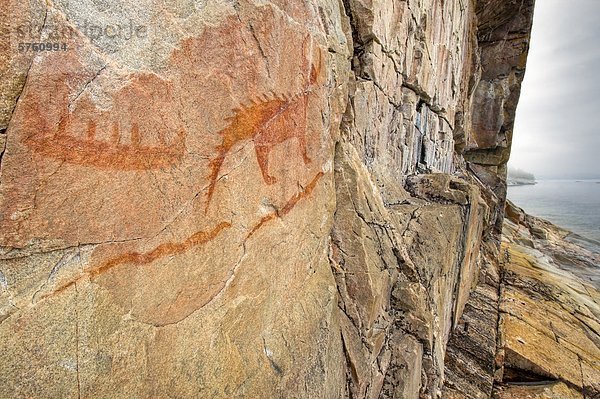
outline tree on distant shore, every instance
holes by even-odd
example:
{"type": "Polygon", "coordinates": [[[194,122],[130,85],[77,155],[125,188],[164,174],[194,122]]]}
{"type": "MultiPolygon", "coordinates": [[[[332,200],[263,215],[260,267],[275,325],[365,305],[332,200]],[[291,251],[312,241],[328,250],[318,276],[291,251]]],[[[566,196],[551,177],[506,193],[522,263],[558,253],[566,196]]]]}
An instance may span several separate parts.
{"type": "Polygon", "coordinates": [[[535,176],[531,173],[518,168],[514,168],[510,167],[508,171],[508,177],[511,179],[518,179],[534,181],[536,180],[535,176]]]}

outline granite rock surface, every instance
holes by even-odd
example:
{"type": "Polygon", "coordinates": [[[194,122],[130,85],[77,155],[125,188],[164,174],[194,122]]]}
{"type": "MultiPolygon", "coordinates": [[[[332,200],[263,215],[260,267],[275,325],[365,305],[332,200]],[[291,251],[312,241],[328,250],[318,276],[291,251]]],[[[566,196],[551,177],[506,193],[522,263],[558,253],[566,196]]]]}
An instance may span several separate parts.
{"type": "MultiPolygon", "coordinates": [[[[581,379],[564,363],[564,369],[554,369],[531,353],[552,338],[549,325],[530,326],[511,316],[522,301],[530,305],[532,292],[521,290],[519,280],[541,277],[527,268],[531,253],[506,243],[500,248],[512,127],[525,67],[534,0],[297,0],[66,1],[10,0],[2,12],[0,122],[0,398],[372,398],[507,397],[528,388],[504,384],[526,369],[553,382],[538,389],[545,396],[585,394],[595,388],[595,338],[577,322],[583,319],[594,331],[592,303],[579,319],[565,321],[556,344],[580,371],[581,379]],[[528,349],[520,346],[517,335],[527,334],[528,349]],[[18,48],[36,42],[36,51],[18,48]],[[514,251],[508,264],[504,253],[514,251]]],[[[565,296],[552,294],[537,312],[551,312],[565,296]]],[[[551,292],[581,292],[581,286],[574,283],[551,292]]]]}

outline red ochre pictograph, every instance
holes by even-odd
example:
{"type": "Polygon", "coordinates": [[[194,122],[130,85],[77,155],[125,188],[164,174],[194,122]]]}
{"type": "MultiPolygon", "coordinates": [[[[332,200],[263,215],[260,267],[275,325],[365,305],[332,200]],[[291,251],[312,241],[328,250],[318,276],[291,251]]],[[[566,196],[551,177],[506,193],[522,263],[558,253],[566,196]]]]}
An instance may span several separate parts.
{"type": "Polygon", "coordinates": [[[227,118],[228,126],[217,133],[222,137],[222,142],[217,148],[217,156],[210,161],[210,168],[209,185],[205,212],[208,212],[220,171],[226,157],[235,145],[243,141],[252,140],[254,144],[257,159],[263,179],[268,186],[277,182],[275,177],[269,174],[269,154],[275,146],[296,137],[304,164],[309,164],[311,160],[307,153],[307,141],[306,136],[308,99],[315,89],[319,74],[321,61],[319,52],[319,61],[317,65],[310,66],[310,73],[307,85],[303,91],[292,95],[286,94],[267,93],[257,99],[252,99],[249,105],[239,107],[233,110],[234,115],[227,118]]]}
{"type": "Polygon", "coordinates": [[[183,241],[181,242],[168,242],[161,244],[148,252],[128,252],[108,260],[88,270],[81,276],[60,286],[52,292],[46,295],[41,298],[57,294],[67,289],[75,284],[84,277],[89,277],[92,281],[101,275],[119,266],[128,264],[140,266],[150,264],[166,257],[185,253],[193,248],[204,245],[215,239],[223,232],[231,227],[231,224],[227,222],[222,222],[209,231],[198,231],[183,241]]]}
{"type": "MultiPolygon", "coordinates": [[[[73,104],[69,100],[73,83],[66,84],[68,73],[63,76],[56,75],[51,83],[55,91],[41,98],[36,92],[24,98],[24,118],[32,121],[27,125],[34,128],[24,133],[24,142],[35,154],[71,164],[112,170],[139,171],[171,167],[181,163],[186,153],[186,131],[182,126],[178,99],[187,87],[175,89],[172,82],[152,73],[141,73],[130,76],[128,83],[115,92],[106,93],[112,102],[112,107],[99,108],[93,100],[92,93],[80,93],[73,104]],[[49,116],[45,109],[59,110],[60,114],[49,116]]],[[[278,180],[269,173],[269,155],[274,148],[287,140],[297,139],[301,160],[306,166],[312,162],[307,149],[308,124],[307,117],[310,101],[316,93],[323,68],[321,49],[317,47],[316,58],[307,49],[308,37],[302,46],[302,56],[298,71],[302,78],[297,88],[279,93],[271,92],[256,96],[248,103],[233,109],[232,115],[225,119],[227,126],[218,132],[222,140],[213,153],[209,164],[207,201],[204,211],[208,211],[224,161],[239,143],[252,140],[263,181],[268,185],[274,185],[278,180]]],[[[106,273],[117,273],[122,268],[151,267],[163,259],[187,253],[216,240],[222,240],[226,231],[235,234],[231,221],[222,221],[210,227],[205,227],[182,239],[155,243],[149,247],[116,247],[113,256],[103,256],[93,261],[86,269],[58,285],[51,292],[41,295],[40,299],[58,294],[75,285],[83,279],[96,280],[106,273]]],[[[283,200],[283,206],[250,224],[239,239],[248,240],[270,223],[289,214],[301,202],[309,199],[326,173],[317,170],[312,178],[295,194],[283,200]]],[[[254,75],[258,71],[250,66],[243,76],[231,75],[238,79],[246,79],[250,88],[260,80],[254,75]]],[[[195,51],[191,55],[190,61],[197,61],[192,57],[203,52],[195,51]]],[[[243,30],[236,25],[227,29],[243,30]]]]}
{"type": "MultiPolygon", "coordinates": [[[[186,151],[186,130],[174,127],[180,122],[168,117],[177,113],[172,109],[177,94],[170,82],[150,73],[132,76],[130,82],[112,95],[113,107],[107,110],[98,108],[87,95],[81,96],[76,103],[68,104],[68,85],[58,76],[54,82],[56,89],[51,98],[32,97],[27,99],[24,116],[34,121],[37,130],[29,132],[24,140],[32,151],[43,156],[73,164],[105,169],[128,170],[147,170],[172,166],[182,161],[186,151]],[[41,111],[46,107],[62,108],[61,114],[55,119],[50,119],[41,111]]],[[[305,165],[312,162],[307,150],[307,115],[310,96],[317,90],[322,60],[320,49],[315,60],[307,54],[308,37],[304,42],[299,73],[303,74],[305,82],[295,93],[267,93],[233,110],[233,115],[227,118],[228,125],[218,133],[222,140],[209,164],[209,185],[205,212],[209,207],[224,160],[237,144],[244,141],[253,141],[257,159],[264,182],[271,186],[278,180],[269,173],[269,155],[274,147],[290,139],[297,139],[301,158],[305,165]]],[[[75,284],[82,278],[93,280],[116,268],[150,265],[166,257],[179,255],[210,242],[232,227],[230,222],[222,221],[211,229],[199,231],[181,241],[164,242],[146,252],[129,251],[95,264],[76,278],[60,286],[46,296],[61,292],[75,284]]],[[[284,217],[302,200],[310,196],[323,176],[324,172],[319,172],[300,191],[286,201],[282,208],[262,218],[248,229],[247,240],[273,219],[284,217]]]]}
{"type": "MultiPolygon", "coordinates": [[[[33,151],[41,155],[71,164],[90,166],[103,169],[130,170],[149,170],[170,167],[181,162],[185,153],[186,132],[182,127],[172,131],[156,122],[151,120],[151,112],[160,107],[155,101],[172,98],[172,88],[170,84],[151,74],[140,74],[133,79],[132,83],[121,89],[115,96],[115,112],[97,111],[88,99],[83,100],[71,112],[66,105],[61,113],[58,125],[51,129],[42,115],[42,100],[38,99],[29,106],[30,117],[39,120],[39,131],[27,138],[25,142],[33,151]],[[130,119],[135,118],[146,118],[152,121],[142,130],[140,123],[130,119]],[[147,107],[145,116],[138,104],[147,107]],[[144,133],[153,135],[150,139],[143,137],[144,133]],[[99,124],[104,125],[103,129],[99,129],[99,124]],[[131,112],[122,112],[130,108],[131,112]]],[[[155,119],[162,118],[163,109],[154,115],[155,119]]],[[[64,83],[58,82],[58,92],[60,92],[64,83]]]]}
{"type": "MultiPolygon", "coordinates": [[[[207,231],[198,231],[183,241],[181,242],[169,242],[163,243],[148,252],[128,252],[107,260],[91,268],[75,279],[61,285],[51,292],[41,296],[41,299],[58,294],[73,286],[82,279],[87,276],[92,282],[105,273],[120,266],[142,266],[151,264],[156,261],[168,257],[185,253],[196,247],[203,246],[219,237],[225,231],[232,227],[231,222],[221,222],[211,230],[207,231]]],[[[289,213],[297,206],[300,201],[309,197],[316,188],[318,183],[325,174],[320,171],[303,189],[288,200],[283,208],[268,215],[259,220],[253,227],[245,238],[245,241],[249,239],[269,222],[277,218],[281,218],[289,213]]]]}

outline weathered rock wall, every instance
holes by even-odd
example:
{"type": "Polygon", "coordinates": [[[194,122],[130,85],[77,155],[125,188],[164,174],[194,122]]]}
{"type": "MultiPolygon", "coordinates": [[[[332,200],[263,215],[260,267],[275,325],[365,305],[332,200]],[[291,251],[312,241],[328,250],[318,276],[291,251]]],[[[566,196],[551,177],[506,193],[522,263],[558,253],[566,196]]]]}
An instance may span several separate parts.
{"type": "Polygon", "coordinates": [[[445,379],[447,397],[456,389],[465,397],[491,397],[494,382],[498,317],[498,245],[506,191],[505,176],[515,112],[526,58],[534,2],[401,2],[392,6],[385,2],[346,1],[354,33],[353,79],[350,86],[349,106],[342,124],[341,151],[356,160],[335,163],[345,171],[335,179],[349,196],[348,176],[361,165],[373,189],[355,191],[351,201],[338,191],[333,240],[339,287],[344,287],[341,308],[351,321],[343,337],[351,372],[347,374],[352,397],[435,397],[441,393],[445,379]],[[382,203],[391,216],[380,211],[382,203]],[[455,336],[447,347],[451,333],[455,336]]]}
{"type": "Polygon", "coordinates": [[[506,163],[509,157],[515,113],[526,63],[533,13],[534,1],[503,1],[485,0],[477,2],[477,38],[479,50],[476,57],[479,68],[473,79],[473,90],[470,102],[470,134],[465,142],[464,157],[471,172],[486,188],[485,197],[491,211],[478,284],[467,304],[460,327],[455,329],[446,358],[447,379],[443,397],[454,398],[490,398],[495,383],[502,380],[498,355],[500,351],[499,337],[500,323],[499,303],[503,274],[500,261],[503,257],[498,248],[498,238],[502,231],[506,193],[506,163]]]}
{"type": "Polygon", "coordinates": [[[533,1],[418,0],[396,1],[333,0],[271,1],[237,0],[124,2],[11,0],[3,12],[0,159],[0,398],[50,398],[87,397],[412,398],[476,392],[456,384],[460,379],[481,387],[481,398],[492,394],[499,302],[495,269],[505,193],[504,172],[510,146],[512,125],[526,58],[533,1]],[[478,319],[486,338],[470,347],[461,347],[461,333],[474,334],[469,317],[478,319]],[[21,42],[57,42],[60,50],[18,52],[21,42]],[[462,370],[460,363],[472,350],[481,373],[462,370]],[[479,318],[481,295],[491,311],[479,318]]]}

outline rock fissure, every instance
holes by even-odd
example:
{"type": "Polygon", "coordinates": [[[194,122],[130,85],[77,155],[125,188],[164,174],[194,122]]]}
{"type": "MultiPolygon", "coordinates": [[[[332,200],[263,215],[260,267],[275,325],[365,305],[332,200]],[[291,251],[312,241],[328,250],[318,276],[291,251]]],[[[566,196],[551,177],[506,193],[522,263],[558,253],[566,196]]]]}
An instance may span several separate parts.
{"type": "Polygon", "coordinates": [[[85,83],[81,89],[74,97],[72,101],[68,104],[68,108],[69,112],[72,112],[74,108],[74,104],[78,101],[81,96],[87,89],[102,73],[107,68],[108,64],[104,64],[104,65],[100,67],[98,71],[85,83]]]}

